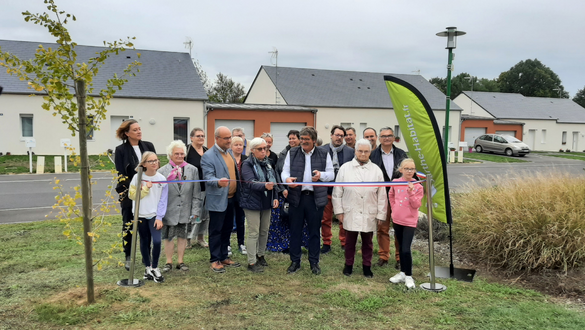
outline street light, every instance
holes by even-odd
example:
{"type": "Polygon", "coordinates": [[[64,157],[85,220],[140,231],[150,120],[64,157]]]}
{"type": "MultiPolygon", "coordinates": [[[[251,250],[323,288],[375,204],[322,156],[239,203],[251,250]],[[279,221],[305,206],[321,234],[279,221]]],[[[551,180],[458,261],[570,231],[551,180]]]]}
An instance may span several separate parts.
{"type": "MultiPolygon", "coordinates": [[[[471,82],[471,94],[473,94],[473,90],[474,78],[473,76],[468,76],[470,77],[465,77],[463,78],[471,82]]],[[[472,110],[473,104],[472,95],[470,95],[470,99],[471,103],[470,108],[470,115],[473,115],[473,108],[472,110]]]]}
{"type": "Polygon", "coordinates": [[[457,27],[446,27],[447,31],[440,32],[435,35],[442,37],[447,37],[447,45],[446,49],[448,49],[447,84],[446,107],[445,129],[444,142],[444,146],[447,159],[449,150],[448,148],[449,126],[450,97],[451,91],[451,76],[452,66],[453,54],[452,50],[456,48],[456,37],[467,34],[462,31],[457,31],[457,27]]]}

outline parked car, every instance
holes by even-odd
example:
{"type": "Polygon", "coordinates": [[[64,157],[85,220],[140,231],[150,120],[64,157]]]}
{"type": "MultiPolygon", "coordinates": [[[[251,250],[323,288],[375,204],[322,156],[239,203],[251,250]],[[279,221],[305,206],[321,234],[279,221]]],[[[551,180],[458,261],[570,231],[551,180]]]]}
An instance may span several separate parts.
{"type": "Polygon", "coordinates": [[[530,153],[530,148],[520,140],[512,136],[496,134],[485,134],[477,138],[474,143],[474,147],[477,153],[486,152],[503,153],[509,156],[520,156],[522,157],[530,153]]]}

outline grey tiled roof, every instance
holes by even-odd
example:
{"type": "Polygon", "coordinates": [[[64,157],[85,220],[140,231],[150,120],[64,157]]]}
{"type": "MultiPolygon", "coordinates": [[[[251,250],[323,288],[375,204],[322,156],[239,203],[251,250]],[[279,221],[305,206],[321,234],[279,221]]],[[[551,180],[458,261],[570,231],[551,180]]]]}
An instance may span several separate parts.
{"type": "MultiPolygon", "coordinates": [[[[94,90],[98,91],[105,86],[107,79],[112,78],[114,73],[122,76],[124,68],[131,62],[137,60],[142,63],[140,70],[136,77],[129,77],[127,82],[122,89],[116,92],[115,97],[169,99],[198,100],[207,100],[207,96],[189,54],[185,53],[143,50],[127,50],[109,58],[101,68],[99,74],[94,80],[94,90]],[[142,54],[138,60],[137,53],[142,54]]],[[[5,52],[9,52],[24,60],[33,58],[39,44],[46,48],[50,47],[56,48],[58,44],[22,41],[0,40],[0,49],[5,52]]],[[[18,77],[8,75],[5,70],[0,70],[0,83],[4,88],[4,93],[30,94],[34,91],[27,88],[27,83],[20,81],[18,77]]],[[[85,62],[105,47],[83,46],[79,45],[75,48],[78,56],[78,62],[85,62]]]]}
{"type": "Polygon", "coordinates": [[[219,109],[242,110],[259,110],[282,111],[306,111],[317,112],[318,109],[308,107],[298,106],[282,105],[260,104],[236,103],[206,103],[206,109],[210,111],[214,109],[219,109]]]}
{"type": "MultiPolygon", "coordinates": [[[[384,75],[391,75],[406,81],[418,89],[424,96],[433,110],[442,110],[446,108],[445,95],[421,75],[415,75],[380,73],[330,70],[283,67],[278,67],[278,78],[277,87],[283,98],[287,104],[316,107],[340,107],[363,108],[393,108],[384,79],[384,75]]],[[[276,68],[272,66],[262,66],[274,83],[276,75],[276,68]]],[[[456,104],[451,103],[451,110],[462,110],[456,104]]]]}
{"type": "Polygon", "coordinates": [[[498,119],[519,119],[556,120],[561,123],[585,123],[585,109],[573,101],[569,99],[534,97],[526,97],[520,94],[510,93],[474,92],[465,91],[463,93],[469,97],[486,111],[498,119]]]}

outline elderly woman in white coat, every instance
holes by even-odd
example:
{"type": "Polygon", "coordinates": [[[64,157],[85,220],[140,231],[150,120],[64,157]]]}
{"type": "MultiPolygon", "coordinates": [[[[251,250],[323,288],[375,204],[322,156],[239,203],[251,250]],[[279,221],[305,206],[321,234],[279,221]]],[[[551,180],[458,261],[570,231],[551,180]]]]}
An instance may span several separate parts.
{"type": "MultiPolygon", "coordinates": [[[[173,238],[177,236],[177,246],[178,262],[176,268],[185,271],[189,270],[188,266],[184,263],[183,258],[187,242],[187,224],[195,220],[201,213],[202,201],[200,184],[197,182],[188,182],[186,183],[175,183],[169,184],[167,209],[163,220],[162,239],[164,243],[164,248],[167,261],[162,270],[164,272],[172,271],[173,265],[172,259],[174,252],[174,245],[173,238]]],[[[183,180],[199,180],[198,169],[185,161],[186,147],[182,141],[178,140],[172,142],[166,149],[169,163],[157,171],[166,177],[168,181],[183,180]]]]}
{"type": "MultiPolygon", "coordinates": [[[[340,222],[343,221],[346,232],[345,255],[345,266],[342,273],[347,276],[352,275],[358,234],[361,234],[362,242],[362,255],[363,273],[365,277],[369,278],[373,277],[371,266],[373,250],[373,237],[378,221],[385,221],[387,208],[386,188],[382,187],[335,186],[333,190],[332,197],[333,210],[340,222]]],[[[383,182],[384,178],[381,169],[369,160],[371,145],[368,140],[362,139],[355,144],[355,158],[341,166],[335,182],[383,182]]]]}

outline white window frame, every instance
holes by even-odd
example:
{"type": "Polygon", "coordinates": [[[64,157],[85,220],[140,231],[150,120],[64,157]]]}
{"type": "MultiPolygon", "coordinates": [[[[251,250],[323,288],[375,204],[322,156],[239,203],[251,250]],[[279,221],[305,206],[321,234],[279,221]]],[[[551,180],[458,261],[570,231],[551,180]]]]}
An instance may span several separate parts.
{"type": "Polygon", "coordinates": [[[546,129],[542,129],[541,132],[541,144],[545,144],[546,142],[546,135],[547,131],[546,129]]]}
{"type": "Polygon", "coordinates": [[[32,114],[20,114],[19,117],[20,129],[20,133],[21,141],[25,141],[30,138],[34,138],[34,115],[32,114]],[[32,125],[31,132],[31,136],[24,136],[24,133],[23,118],[31,118],[31,127],[32,125]]]}
{"type": "Polygon", "coordinates": [[[567,135],[567,131],[563,131],[562,134],[562,145],[566,145],[567,135]]]}
{"type": "MultiPolygon", "coordinates": [[[[190,141],[189,135],[190,131],[189,128],[190,122],[190,118],[188,117],[173,117],[173,140],[176,140],[175,123],[175,121],[180,120],[184,120],[186,123],[186,133],[184,138],[187,140],[183,141],[187,145],[190,141]]],[[[182,141],[182,136],[181,139],[182,141]]]]}

